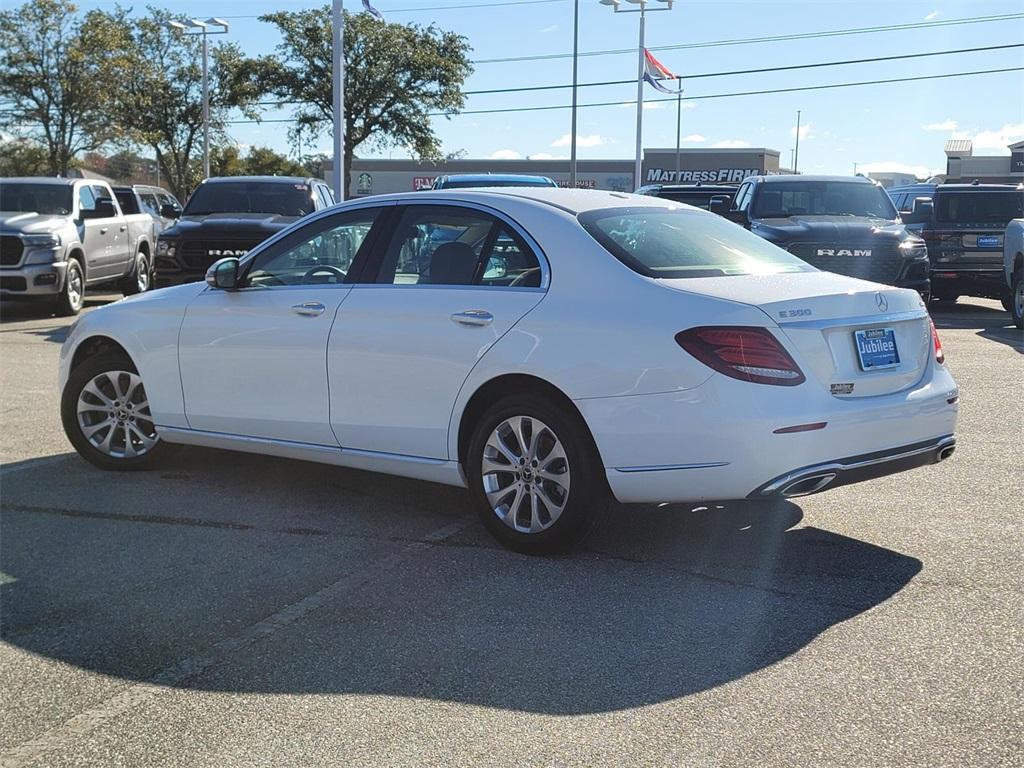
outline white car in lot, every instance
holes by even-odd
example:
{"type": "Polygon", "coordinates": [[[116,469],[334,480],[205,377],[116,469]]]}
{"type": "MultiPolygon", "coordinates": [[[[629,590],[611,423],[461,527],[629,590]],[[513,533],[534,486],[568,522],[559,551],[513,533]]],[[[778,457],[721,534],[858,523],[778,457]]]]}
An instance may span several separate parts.
{"type": "Polygon", "coordinates": [[[1010,294],[1010,311],[1014,322],[1017,328],[1024,328],[1024,218],[1010,221],[1005,231],[1003,240],[1004,248],[1004,275],[1010,294]]]}
{"type": "Polygon", "coordinates": [[[152,292],[93,311],[75,325],[61,351],[62,420],[70,441],[84,458],[105,469],[146,468],[173,444],[210,446],[391,473],[469,488],[487,528],[507,547],[534,553],[562,550],[581,534],[611,495],[623,502],[695,502],[799,496],[940,461],[953,452],[958,393],[918,293],[821,272],[722,217],[662,199],[610,192],[549,189],[419,191],[340,204],[301,220],[244,256],[217,261],[203,282],[152,292]]]}

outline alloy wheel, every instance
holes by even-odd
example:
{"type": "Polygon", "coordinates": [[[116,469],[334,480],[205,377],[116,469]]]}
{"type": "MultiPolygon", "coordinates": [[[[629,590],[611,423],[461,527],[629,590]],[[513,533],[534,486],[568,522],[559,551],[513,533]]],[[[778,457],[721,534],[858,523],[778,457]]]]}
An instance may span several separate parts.
{"type": "Polygon", "coordinates": [[[66,278],[67,282],[66,291],[68,303],[73,309],[78,310],[82,305],[84,293],[84,280],[81,271],[76,262],[72,262],[72,266],[69,267],[66,278]]]}
{"type": "Polygon", "coordinates": [[[504,420],[493,430],[484,447],[481,467],[484,492],[495,515],[510,528],[521,533],[538,533],[551,527],[561,515],[569,499],[570,483],[570,468],[564,447],[552,429],[538,419],[527,416],[516,416],[504,420]]]}
{"type": "Polygon", "coordinates": [[[1017,281],[1014,293],[1014,303],[1016,315],[1018,317],[1024,316],[1024,278],[1017,281]]]}
{"type": "Polygon", "coordinates": [[[147,261],[145,255],[138,254],[135,271],[136,275],[136,284],[139,293],[147,291],[150,284],[150,274],[147,261]]]}
{"type": "Polygon", "coordinates": [[[136,458],[148,453],[159,441],[142,381],[138,374],[122,370],[105,372],[97,375],[84,386],[79,394],[77,409],[78,425],[83,435],[90,444],[103,453],[114,458],[136,458]]]}

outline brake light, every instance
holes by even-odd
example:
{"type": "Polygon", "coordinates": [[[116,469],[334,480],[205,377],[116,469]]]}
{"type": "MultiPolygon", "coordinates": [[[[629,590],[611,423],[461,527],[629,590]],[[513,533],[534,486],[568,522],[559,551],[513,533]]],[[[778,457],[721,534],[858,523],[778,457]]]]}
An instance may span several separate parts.
{"type": "Polygon", "coordinates": [[[682,348],[701,362],[715,370],[730,377],[750,382],[784,386],[795,386],[805,382],[805,377],[794,360],[771,332],[761,327],[722,326],[692,328],[677,334],[674,338],[682,348]]]}
{"type": "Polygon", "coordinates": [[[930,325],[936,363],[944,364],[944,354],[937,330],[931,318],[929,318],[930,325]]]}

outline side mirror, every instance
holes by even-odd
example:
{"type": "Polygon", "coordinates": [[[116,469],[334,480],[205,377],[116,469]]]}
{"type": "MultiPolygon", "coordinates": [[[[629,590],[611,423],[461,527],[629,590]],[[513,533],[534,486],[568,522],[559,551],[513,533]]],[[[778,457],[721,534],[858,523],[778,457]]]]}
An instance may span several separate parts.
{"type": "Polygon", "coordinates": [[[238,275],[239,259],[232,257],[226,257],[214,262],[208,270],[206,274],[206,282],[208,286],[215,289],[230,290],[236,289],[238,285],[238,275]]]}
{"type": "Polygon", "coordinates": [[[708,210],[720,216],[726,216],[729,212],[732,201],[728,195],[716,195],[710,198],[708,210]]]}
{"type": "Polygon", "coordinates": [[[160,214],[162,218],[175,219],[180,218],[181,213],[181,209],[169,203],[164,203],[160,209],[160,214]]]}
{"type": "Polygon", "coordinates": [[[929,198],[916,198],[913,204],[913,208],[911,212],[903,217],[904,223],[913,224],[926,223],[931,220],[933,211],[933,201],[929,198]]]}

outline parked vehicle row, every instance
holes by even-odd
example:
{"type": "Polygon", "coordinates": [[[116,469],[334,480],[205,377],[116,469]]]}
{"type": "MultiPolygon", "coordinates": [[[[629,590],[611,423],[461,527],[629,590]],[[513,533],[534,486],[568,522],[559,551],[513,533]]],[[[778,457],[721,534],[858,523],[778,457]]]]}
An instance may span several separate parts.
{"type": "Polygon", "coordinates": [[[73,315],[81,310],[86,286],[115,282],[126,296],[147,290],[151,284],[152,258],[156,242],[154,217],[148,212],[124,213],[109,184],[94,179],[34,178],[0,179],[0,295],[29,297],[49,302],[58,314],[73,315]]]}
{"type": "Polygon", "coordinates": [[[623,502],[700,502],[743,498],[760,501],[804,495],[940,461],[953,453],[958,394],[933,326],[917,293],[824,272],[716,215],[658,198],[604,192],[537,188],[529,190],[442,190],[366,198],[321,210],[287,227],[240,257],[220,258],[205,280],[147,294],[91,311],[76,324],[60,351],[61,416],[69,439],[83,457],[104,469],[148,467],[174,444],[202,445],[324,462],[469,487],[486,528],[506,546],[535,554],[565,548],[591,524],[610,495],[623,502]]]}

